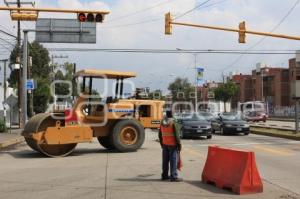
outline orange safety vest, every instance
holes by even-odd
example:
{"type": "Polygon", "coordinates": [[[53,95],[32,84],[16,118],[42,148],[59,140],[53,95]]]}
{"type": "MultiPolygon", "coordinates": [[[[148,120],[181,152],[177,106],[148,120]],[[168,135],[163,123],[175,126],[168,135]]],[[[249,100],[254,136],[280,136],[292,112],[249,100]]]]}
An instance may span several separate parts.
{"type": "Polygon", "coordinates": [[[171,123],[167,126],[165,126],[161,125],[160,128],[162,135],[162,141],[164,145],[172,146],[176,146],[177,144],[174,133],[174,127],[173,123],[171,123]]]}

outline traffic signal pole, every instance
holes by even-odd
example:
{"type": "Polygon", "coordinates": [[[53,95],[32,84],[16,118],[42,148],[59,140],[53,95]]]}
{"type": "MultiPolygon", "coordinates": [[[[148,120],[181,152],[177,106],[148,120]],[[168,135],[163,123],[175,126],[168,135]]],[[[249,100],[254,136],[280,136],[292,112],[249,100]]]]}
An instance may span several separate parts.
{"type": "Polygon", "coordinates": [[[41,12],[47,12],[64,13],[88,13],[103,14],[105,15],[110,13],[109,11],[105,11],[91,10],[81,10],[67,9],[49,8],[30,8],[24,7],[20,8],[16,7],[0,7],[0,10],[17,11],[24,11],[41,12]]]}
{"type": "Polygon", "coordinates": [[[246,43],[245,40],[245,36],[246,32],[248,34],[256,35],[273,37],[286,39],[295,40],[300,40],[300,37],[298,36],[293,36],[280,34],[276,34],[264,32],[260,32],[256,31],[246,30],[245,23],[246,22],[241,22],[239,25],[239,29],[230,28],[224,27],[213,26],[197,24],[188,23],[178,22],[173,21],[172,17],[170,13],[167,13],[165,16],[165,34],[170,35],[172,34],[172,25],[176,25],[193,27],[209,29],[226,31],[239,33],[239,42],[242,43],[246,43]]]}
{"type": "MultiPolygon", "coordinates": [[[[211,26],[195,24],[188,23],[172,22],[171,23],[171,24],[185,26],[196,27],[210,29],[220,30],[234,32],[242,32],[238,29],[230,28],[223,27],[211,26]]],[[[263,36],[267,36],[281,38],[293,40],[300,40],[300,37],[296,36],[292,36],[280,34],[276,34],[270,33],[254,31],[246,30],[244,32],[248,34],[259,35],[263,36]]]]}
{"type": "Polygon", "coordinates": [[[27,113],[27,77],[28,59],[28,31],[26,30],[24,30],[23,47],[23,62],[22,79],[22,101],[21,99],[22,105],[21,103],[23,118],[22,125],[24,128],[27,121],[28,116],[27,113]]]}

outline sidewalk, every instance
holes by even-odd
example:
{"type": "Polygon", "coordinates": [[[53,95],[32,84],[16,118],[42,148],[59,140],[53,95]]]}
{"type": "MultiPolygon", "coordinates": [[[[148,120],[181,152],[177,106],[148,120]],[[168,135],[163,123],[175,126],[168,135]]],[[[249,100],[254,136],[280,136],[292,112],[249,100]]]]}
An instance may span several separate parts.
{"type": "Polygon", "coordinates": [[[16,144],[20,143],[24,141],[24,137],[22,136],[21,135],[22,129],[12,129],[11,132],[11,134],[9,130],[5,133],[0,133],[0,149],[2,149],[10,146],[16,144]]]}

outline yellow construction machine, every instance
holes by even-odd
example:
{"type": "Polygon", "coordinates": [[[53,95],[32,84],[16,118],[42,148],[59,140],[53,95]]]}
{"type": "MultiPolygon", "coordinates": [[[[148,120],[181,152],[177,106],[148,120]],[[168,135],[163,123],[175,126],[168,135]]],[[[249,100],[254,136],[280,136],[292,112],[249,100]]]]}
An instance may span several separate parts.
{"type": "Polygon", "coordinates": [[[80,91],[72,109],[67,109],[62,112],[44,113],[38,114],[32,117],[27,123],[22,134],[24,136],[27,143],[32,149],[47,156],[54,157],[66,156],[72,152],[78,143],[91,142],[96,136],[100,144],[107,149],[114,149],[121,152],[126,152],[135,151],[143,145],[145,138],[145,129],[150,128],[154,129],[158,128],[163,115],[163,111],[164,101],[158,100],[137,99],[133,97],[125,99],[123,95],[124,80],[137,76],[131,72],[124,72],[100,70],[80,70],[75,75],[75,79],[80,83],[77,90],[80,91]],[[115,82],[114,95],[104,98],[104,96],[93,95],[93,79],[113,80],[115,82]]]}

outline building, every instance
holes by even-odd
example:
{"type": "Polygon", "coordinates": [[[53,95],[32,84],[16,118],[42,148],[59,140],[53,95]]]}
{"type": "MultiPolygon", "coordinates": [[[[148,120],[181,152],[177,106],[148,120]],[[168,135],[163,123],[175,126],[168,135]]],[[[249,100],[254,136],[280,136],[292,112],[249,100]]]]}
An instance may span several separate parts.
{"type": "Polygon", "coordinates": [[[230,111],[231,109],[230,103],[225,103],[220,101],[216,101],[214,98],[214,94],[213,90],[223,83],[216,82],[212,81],[214,82],[208,82],[199,87],[198,88],[198,105],[200,110],[208,110],[211,112],[217,113],[219,112],[230,111]]]}
{"type": "Polygon", "coordinates": [[[238,102],[257,101],[263,101],[267,102],[269,109],[276,107],[282,107],[293,106],[295,102],[294,101],[291,96],[291,84],[298,79],[300,79],[300,67],[297,67],[296,63],[296,58],[289,60],[289,68],[274,67],[270,67],[264,66],[265,67],[258,66],[254,71],[253,69],[251,75],[247,74],[246,75],[242,74],[234,75],[232,76],[232,80],[238,85],[239,89],[238,93],[236,95],[232,100],[232,106],[237,107],[238,102]]]}
{"type": "Polygon", "coordinates": [[[232,77],[232,81],[233,81],[237,84],[239,88],[238,92],[232,99],[232,104],[233,108],[237,108],[238,101],[239,102],[253,101],[254,99],[254,97],[253,80],[251,75],[247,75],[239,74],[237,75],[233,75],[232,77]]]}

